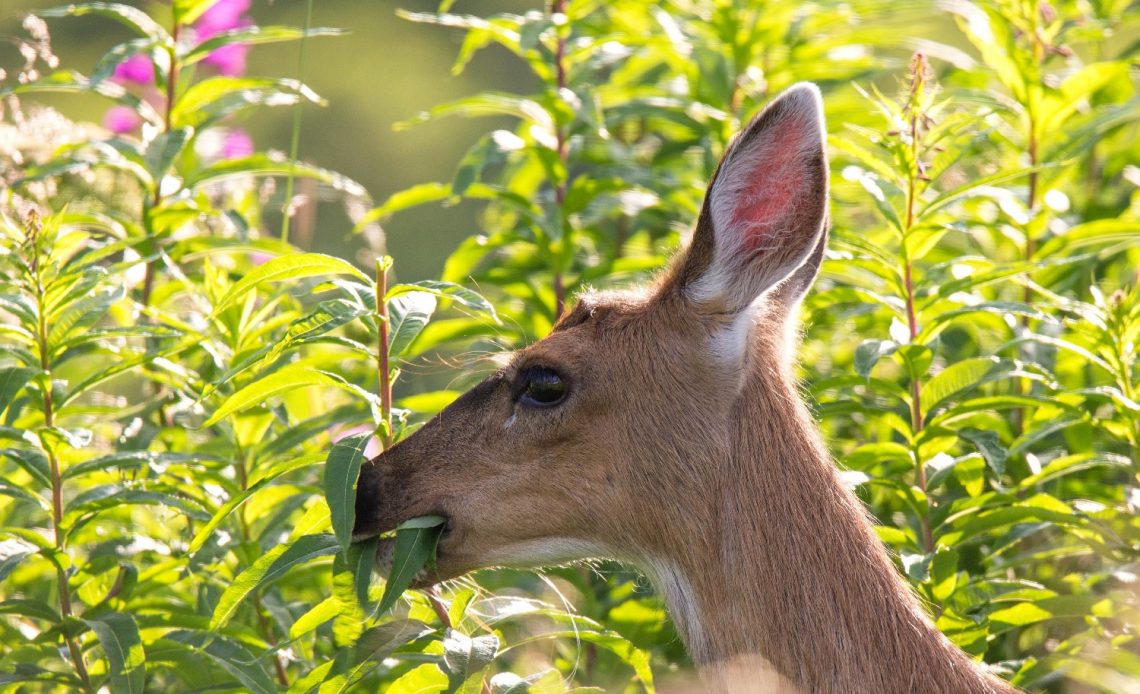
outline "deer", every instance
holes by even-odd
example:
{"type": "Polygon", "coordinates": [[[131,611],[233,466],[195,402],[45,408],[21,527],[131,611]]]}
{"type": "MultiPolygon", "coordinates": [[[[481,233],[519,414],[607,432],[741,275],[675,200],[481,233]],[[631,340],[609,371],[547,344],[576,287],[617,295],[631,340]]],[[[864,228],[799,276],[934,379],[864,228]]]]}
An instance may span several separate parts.
{"type": "MultiPolygon", "coordinates": [[[[596,558],[623,561],[645,573],[660,594],[708,691],[836,693],[1010,693],[1018,691],[953,644],[935,625],[879,540],[863,503],[846,487],[799,390],[794,370],[801,302],[819,272],[828,240],[828,165],[822,97],[816,85],[799,82],[770,102],[731,142],[712,178],[690,240],[655,282],[633,289],[583,292],[546,337],[506,357],[504,365],[398,444],[362,465],[357,484],[355,539],[372,538],[418,515],[444,516],[433,575],[417,582],[428,585],[488,567],[536,568],[596,558]]],[[[393,543],[385,540],[377,554],[390,557],[393,543]]]]}

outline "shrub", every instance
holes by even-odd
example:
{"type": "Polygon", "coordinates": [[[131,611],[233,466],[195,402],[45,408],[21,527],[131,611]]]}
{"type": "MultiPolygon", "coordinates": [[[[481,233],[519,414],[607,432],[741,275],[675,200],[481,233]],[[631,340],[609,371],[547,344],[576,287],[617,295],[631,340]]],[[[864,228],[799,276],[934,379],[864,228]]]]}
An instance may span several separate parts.
{"type": "Polygon", "coordinates": [[[949,2],[890,15],[878,3],[564,2],[520,15],[403,14],[462,33],[456,72],[489,44],[507,49],[535,76],[533,93],[481,93],[436,107],[403,125],[444,117],[510,116],[513,127],[488,131],[462,156],[452,181],[421,184],[374,205],[359,183],[296,158],[257,150],[233,119],[256,109],[321,102],[297,80],[244,76],[244,51],[261,42],[314,40],[335,30],[256,26],[247,1],[180,0],[151,14],[127,5],[85,2],[41,14],[122,23],[135,34],[83,74],[58,68],[42,19],[27,19],[26,65],[3,75],[0,325],[0,684],[17,691],[238,689],[256,691],[563,691],[580,685],[646,691],[687,663],[657,599],[620,566],[554,568],[545,575],[489,571],[438,591],[410,592],[389,611],[366,545],[348,546],[355,475],[362,458],[397,440],[456,396],[452,390],[395,396],[401,366],[417,356],[522,344],[545,334],[580,287],[638,282],[661,267],[698,212],[705,184],[732,134],[776,92],[803,78],[824,88],[832,133],[833,240],[821,279],[804,308],[803,380],[838,462],[880,523],[879,532],[947,635],[1025,689],[1122,691],[1140,686],[1135,568],[1140,548],[1140,390],[1135,357],[1140,324],[1135,73],[1137,10],[1126,3],[949,2]],[[480,229],[450,254],[440,280],[390,282],[391,259],[374,252],[364,267],[288,243],[296,178],[341,198],[358,232],[418,204],[480,200],[480,229]],[[74,123],[35,102],[39,92],[86,92],[109,99],[105,129],[74,123]],[[264,219],[284,207],[284,227],[275,234],[264,219]],[[896,38],[915,35],[904,53],[896,38]]]}

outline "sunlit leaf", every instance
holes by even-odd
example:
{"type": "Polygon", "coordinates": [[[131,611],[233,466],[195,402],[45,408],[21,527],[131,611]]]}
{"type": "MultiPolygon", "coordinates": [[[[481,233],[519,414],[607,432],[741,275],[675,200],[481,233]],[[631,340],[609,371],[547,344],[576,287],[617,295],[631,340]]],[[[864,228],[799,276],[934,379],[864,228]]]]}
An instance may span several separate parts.
{"type": "Polygon", "coordinates": [[[110,685],[113,691],[131,694],[144,692],[146,673],[146,659],[137,624],[130,614],[112,612],[84,621],[96,634],[110,665],[110,685]]]}

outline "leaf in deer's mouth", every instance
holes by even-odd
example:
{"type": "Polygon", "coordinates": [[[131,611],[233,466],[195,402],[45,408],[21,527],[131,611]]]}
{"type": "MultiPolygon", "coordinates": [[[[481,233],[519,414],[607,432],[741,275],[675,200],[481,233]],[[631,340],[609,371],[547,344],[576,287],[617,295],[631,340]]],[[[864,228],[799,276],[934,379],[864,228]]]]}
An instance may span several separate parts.
{"type": "Polygon", "coordinates": [[[394,548],[391,552],[391,567],[385,588],[378,610],[381,614],[390,609],[424,567],[434,563],[437,543],[445,528],[446,519],[440,516],[421,516],[407,521],[397,527],[394,548]]]}

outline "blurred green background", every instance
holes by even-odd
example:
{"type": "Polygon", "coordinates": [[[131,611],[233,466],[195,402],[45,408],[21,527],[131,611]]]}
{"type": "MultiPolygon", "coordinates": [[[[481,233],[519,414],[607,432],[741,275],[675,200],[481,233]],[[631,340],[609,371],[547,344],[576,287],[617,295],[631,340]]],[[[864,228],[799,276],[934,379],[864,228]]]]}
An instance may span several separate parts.
{"type": "MultiPolygon", "coordinates": [[[[479,53],[463,75],[452,77],[450,68],[459,48],[462,33],[407,21],[397,16],[397,10],[435,11],[436,0],[401,0],[397,2],[365,2],[349,0],[313,0],[312,25],[345,29],[347,35],[309,39],[302,79],[328,102],[325,107],[309,106],[304,109],[299,152],[301,159],[337,171],[362,183],[378,203],[397,191],[420,182],[450,179],[463,153],[488,126],[488,121],[447,119],[396,132],[392,126],[435,104],[488,88],[525,92],[533,87],[529,73],[504,50],[493,46],[479,53]]],[[[462,238],[474,233],[475,204],[464,203],[451,207],[427,205],[403,213],[384,224],[389,252],[396,258],[395,273],[407,281],[438,276],[444,260],[462,238]]],[[[130,37],[124,28],[110,20],[90,17],[51,21],[52,45],[63,66],[87,74],[108,48],[130,37]]],[[[350,235],[351,224],[338,199],[319,204],[314,238],[297,240],[315,250],[350,258],[362,239],[350,235]]],[[[29,12],[59,5],[58,0],[2,0],[0,8],[0,67],[9,71],[23,63],[12,37],[24,34],[20,21],[29,12]]],[[[291,108],[259,110],[256,118],[239,124],[252,134],[257,147],[289,151],[293,116],[291,108]]],[[[256,46],[250,53],[248,75],[297,76],[299,43],[256,46]]],[[[260,24],[304,25],[307,4],[301,0],[270,2],[254,1],[249,14],[260,24]]],[[[109,103],[96,97],[43,95],[34,101],[53,105],[71,119],[100,122],[109,103]]],[[[483,15],[501,11],[527,11],[538,4],[479,0],[458,4],[457,10],[483,15]]],[[[128,2],[161,16],[154,3],[128,2]]]]}

